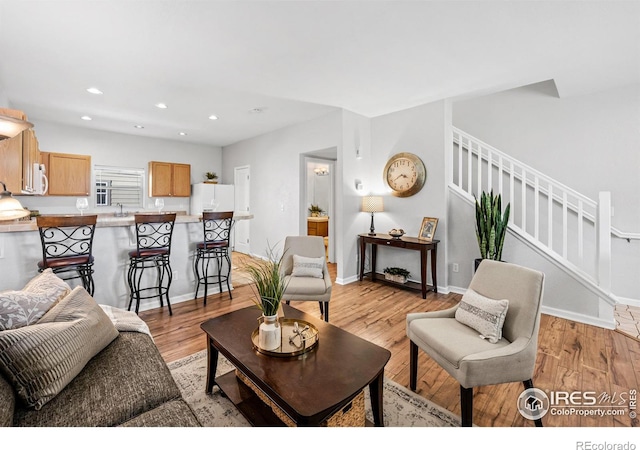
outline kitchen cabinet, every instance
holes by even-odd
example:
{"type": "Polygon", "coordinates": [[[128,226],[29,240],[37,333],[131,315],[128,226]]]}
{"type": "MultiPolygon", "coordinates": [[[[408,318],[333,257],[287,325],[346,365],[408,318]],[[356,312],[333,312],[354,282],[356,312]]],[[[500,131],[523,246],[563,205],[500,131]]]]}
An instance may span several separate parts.
{"type": "Polygon", "coordinates": [[[23,166],[22,171],[22,189],[27,192],[33,192],[35,187],[34,172],[33,164],[40,163],[40,153],[38,141],[35,133],[33,129],[27,129],[22,134],[23,141],[22,146],[22,162],[23,166]]]}
{"type": "Polygon", "coordinates": [[[149,164],[149,197],[190,197],[191,193],[190,164],[150,161],[149,164]]]}
{"type": "Polygon", "coordinates": [[[47,152],[40,152],[41,163],[45,165],[49,184],[48,195],[71,196],[86,196],[90,195],[91,169],[91,159],[90,155],[70,154],[47,152]]]}
{"type": "Polygon", "coordinates": [[[307,221],[307,235],[312,236],[317,236],[328,237],[328,217],[309,217],[307,221]]]}
{"type": "MultiPolygon", "coordinates": [[[[0,181],[4,182],[7,189],[15,195],[19,195],[22,189],[23,169],[23,132],[18,136],[0,141],[0,181]]],[[[0,114],[19,119],[26,120],[26,116],[22,111],[0,108],[0,114]]]]}

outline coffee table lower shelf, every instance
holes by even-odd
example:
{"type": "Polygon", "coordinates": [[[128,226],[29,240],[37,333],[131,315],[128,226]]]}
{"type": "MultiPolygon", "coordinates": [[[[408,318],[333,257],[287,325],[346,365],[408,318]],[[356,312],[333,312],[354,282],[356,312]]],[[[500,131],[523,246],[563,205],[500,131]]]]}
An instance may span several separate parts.
{"type": "MultiPolygon", "coordinates": [[[[218,386],[223,394],[233,403],[252,426],[263,427],[284,427],[292,425],[284,422],[268,404],[264,402],[254,390],[238,378],[235,371],[231,371],[216,378],[215,382],[218,386]]],[[[375,425],[370,421],[365,419],[365,426],[369,427],[375,425]]]]}

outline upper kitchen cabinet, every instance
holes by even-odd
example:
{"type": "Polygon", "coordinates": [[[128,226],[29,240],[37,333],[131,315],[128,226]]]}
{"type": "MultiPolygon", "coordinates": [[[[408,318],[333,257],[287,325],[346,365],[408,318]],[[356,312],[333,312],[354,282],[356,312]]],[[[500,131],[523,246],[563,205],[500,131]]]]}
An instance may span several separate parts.
{"type": "Polygon", "coordinates": [[[86,196],[90,195],[91,169],[91,157],[88,155],[70,154],[47,152],[41,152],[41,162],[45,165],[49,183],[48,194],[62,196],[86,196]]]}
{"type": "MultiPolygon", "coordinates": [[[[6,184],[6,189],[17,195],[21,193],[23,185],[23,133],[9,139],[0,140],[0,180],[6,184]]],[[[0,114],[11,117],[26,120],[26,116],[22,111],[0,108],[0,114]]]]}
{"type": "Polygon", "coordinates": [[[190,164],[149,161],[149,193],[150,197],[190,197],[191,193],[190,164]]]}

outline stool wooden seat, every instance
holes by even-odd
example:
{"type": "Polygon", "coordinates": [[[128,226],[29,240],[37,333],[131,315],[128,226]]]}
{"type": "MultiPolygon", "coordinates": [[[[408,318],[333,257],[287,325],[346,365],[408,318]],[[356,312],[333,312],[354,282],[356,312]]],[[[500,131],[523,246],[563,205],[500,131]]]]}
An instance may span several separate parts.
{"type": "Polygon", "coordinates": [[[222,293],[222,283],[225,281],[230,299],[232,299],[232,295],[229,282],[231,267],[231,261],[229,251],[229,242],[231,229],[233,225],[233,211],[227,212],[204,212],[202,220],[204,237],[203,241],[196,244],[196,257],[195,261],[196,283],[195,297],[196,299],[201,284],[204,284],[204,303],[206,306],[209,283],[217,283],[219,287],[219,292],[222,293]],[[215,261],[216,265],[215,272],[211,275],[208,268],[211,261],[215,261]],[[226,259],[227,269],[223,274],[223,263],[226,259]]]}
{"type": "Polygon", "coordinates": [[[92,252],[92,247],[97,215],[83,215],[79,216],[73,215],[51,215],[47,216],[37,216],[36,220],[41,241],[43,255],[42,260],[37,263],[38,271],[41,272],[49,268],[61,278],[65,280],[80,279],[84,288],[93,296],[94,290],[93,269],[94,259],[92,252]]]}
{"type": "Polygon", "coordinates": [[[176,214],[172,213],[159,214],[136,214],[134,218],[136,233],[136,249],[128,252],[129,259],[128,280],[130,291],[130,300],[128,310],[131,310],[133,299],[136,299],[135,313],[139,313],[140,299],[159,297],[161,307],[165,306],[162,298],[166,299],[170,316],[172,313],[169,294],[172,277],[172,272],[170,264],[170,255],[172,236],[176,214]],[[153,286],[142,287],[142,280],[143,272],[154,267],[157,273],[157,283],[153,286]]]}

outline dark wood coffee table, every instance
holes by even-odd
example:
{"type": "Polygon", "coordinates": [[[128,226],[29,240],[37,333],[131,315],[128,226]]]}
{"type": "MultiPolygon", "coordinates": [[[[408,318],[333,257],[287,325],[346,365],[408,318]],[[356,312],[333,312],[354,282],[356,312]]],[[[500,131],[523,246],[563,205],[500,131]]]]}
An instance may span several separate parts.
{"type": "Polygon", "coordinates": [[[286,318],[301,319],[313,324],[319,331],[319,343],[315,349],[296,357],[278,357],[261,354],[252,347],[251,334],[257,328],[260,311],[255,307],[249,307],[208,320],[201,324],[201,329],[207,334],[208,364],[206,391],[210,394],[215,383],[254,426],[279,426],[284,424],[275,414],[253,391],[237,378],[235,370],[215,378],[219,352],[223,354],[234,366],[299,426],[314,426],[321,425],[347,405],[365,388],[369,387],[375,426],[383,426],[383,390],[384,368],[391,355],[389,351],[330,324],[289,306],[283,305],[286,318]]]}

